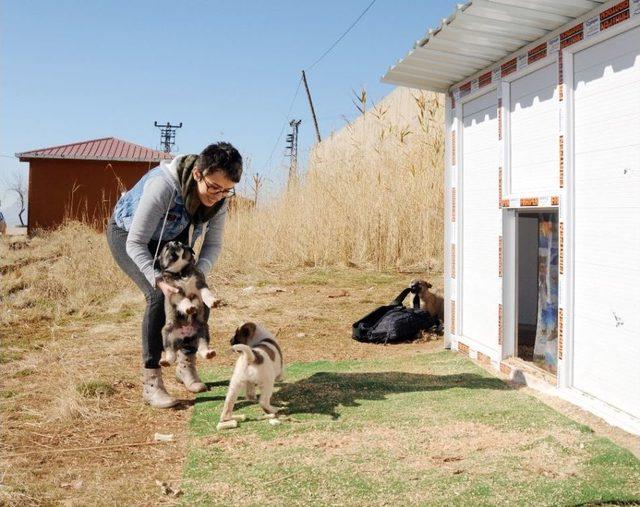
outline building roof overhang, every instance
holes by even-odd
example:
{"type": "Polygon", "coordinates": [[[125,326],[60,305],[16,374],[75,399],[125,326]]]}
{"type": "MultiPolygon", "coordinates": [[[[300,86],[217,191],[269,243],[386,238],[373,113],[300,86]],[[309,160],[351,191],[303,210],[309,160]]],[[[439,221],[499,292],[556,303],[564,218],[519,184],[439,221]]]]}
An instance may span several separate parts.
{"type": "Polygon", "coordinates": [[[386,83],[441,92],[447,91],[451,86],[496,63],[523,47],[543,38],[552,32],[602,5],[607,0],[473,0],[458,5],[452,15],[442,21],[438,27],[429,29],[425,37],[417,41],[407,55],[390,68],[381,80],[386,83]]]}

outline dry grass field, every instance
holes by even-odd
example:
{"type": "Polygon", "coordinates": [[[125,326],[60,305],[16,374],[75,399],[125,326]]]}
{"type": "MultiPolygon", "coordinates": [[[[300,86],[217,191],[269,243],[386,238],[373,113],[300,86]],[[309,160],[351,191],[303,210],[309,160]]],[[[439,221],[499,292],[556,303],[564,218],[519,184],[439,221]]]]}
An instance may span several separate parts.
{"type": "MultiPolygon", "coordinates": [[[[178,410],[153,410],[141,404],[139,328],[144,298],[111,260],[104,237],[85,225],[71,222],[57,231],[30,239],[20,238],[0,243],[2,357],[0,364],[0,401],[3,415],[0,505],[46,505],[64,500],[71,505],[103,504],[149,505],[172,501],[162,495],[155,479],[180,484],[188,439],[187,429],[194,397],[179,386],[168,371],[168,389],[185,401],[178,410]],[[173,442],[154,443],[154,433],[174,434],[173,442]]],[[[257,267],[249,271],[226,266],[209,279],[225,303],[211,317],[214,346],[220,355],[207,366],[230,366],[234,360],[227,343],[236,325],[250,318],[259,319],[276,332],[290,361],[379,358],[389,354],[386,348],[361,345],[350,339],[350,323],[374,306],[388,302],[407,282],[411,274],[365,271],[352,268],[307,268],[257,267]]],[[[421,343],[393,347],[395,355],[409,355],[433,344],[421,343]]]]}

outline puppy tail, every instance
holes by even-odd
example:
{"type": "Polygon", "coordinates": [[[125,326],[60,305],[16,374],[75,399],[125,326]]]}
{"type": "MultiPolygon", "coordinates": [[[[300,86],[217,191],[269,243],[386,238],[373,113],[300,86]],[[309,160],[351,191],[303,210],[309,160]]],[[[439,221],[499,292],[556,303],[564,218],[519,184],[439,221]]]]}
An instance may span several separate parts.
{"type": "Polygon", "coordinates": [[[240,353],[244,355],[248,363],[253,363],[257,361],[256,355],[252,348],[246,345],[242,344],[237,344],[232,346],[232,348],[235,352],[240,353]]]}

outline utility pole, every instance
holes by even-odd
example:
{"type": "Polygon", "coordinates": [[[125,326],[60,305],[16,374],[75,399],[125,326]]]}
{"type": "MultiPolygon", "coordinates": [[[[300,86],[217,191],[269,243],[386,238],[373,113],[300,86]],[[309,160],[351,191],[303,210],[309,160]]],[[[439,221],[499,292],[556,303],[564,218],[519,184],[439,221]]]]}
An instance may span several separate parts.
{"type": "Polygon", "coordinates": [[[286,139],[287,143],[286,148],[289,152],[290,162],[288,182],[290,183],[297,175],[297,164],[298,142],[298,131],[301,120],[294,120],[296,119],[290,121],[289,125],[292,127],[292,132],[287,135],[286,139]]]}
{"type": "Polygon", "coordinates": [[[305,87],[310,107],[315,127],[317,138],[318,143],[321,143],[321,138],[317,120],[312,100],[307,81],[305,72],[303,69],[302,73],[302,77],[305,87]]]}
{"type": "Polygon", "coordinates": [[[161,141],[162,146],[163,144],[163,151],[167,153],[171,153],[171,149],[175,144],[176,130],[182,127],[182,122],[178,125],[172,125],[168,122],[164,125],[160,125],[156,120],[153,125],[160,129],[161,141]]]}

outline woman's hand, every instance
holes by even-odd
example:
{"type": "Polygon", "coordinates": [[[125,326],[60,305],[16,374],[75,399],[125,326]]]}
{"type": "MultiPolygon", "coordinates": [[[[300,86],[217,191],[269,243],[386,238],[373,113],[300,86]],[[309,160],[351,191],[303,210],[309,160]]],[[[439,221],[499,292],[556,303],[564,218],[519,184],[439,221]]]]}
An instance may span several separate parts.
{"type": "Polygon", "coordinates": [[[157,287],[162,291],[165,297],[165,298],[169,298],[172,294],[174,294],[178,292],[177,288],[173,287],[162,279],[158,279],[156,282],[157,287]]]}

